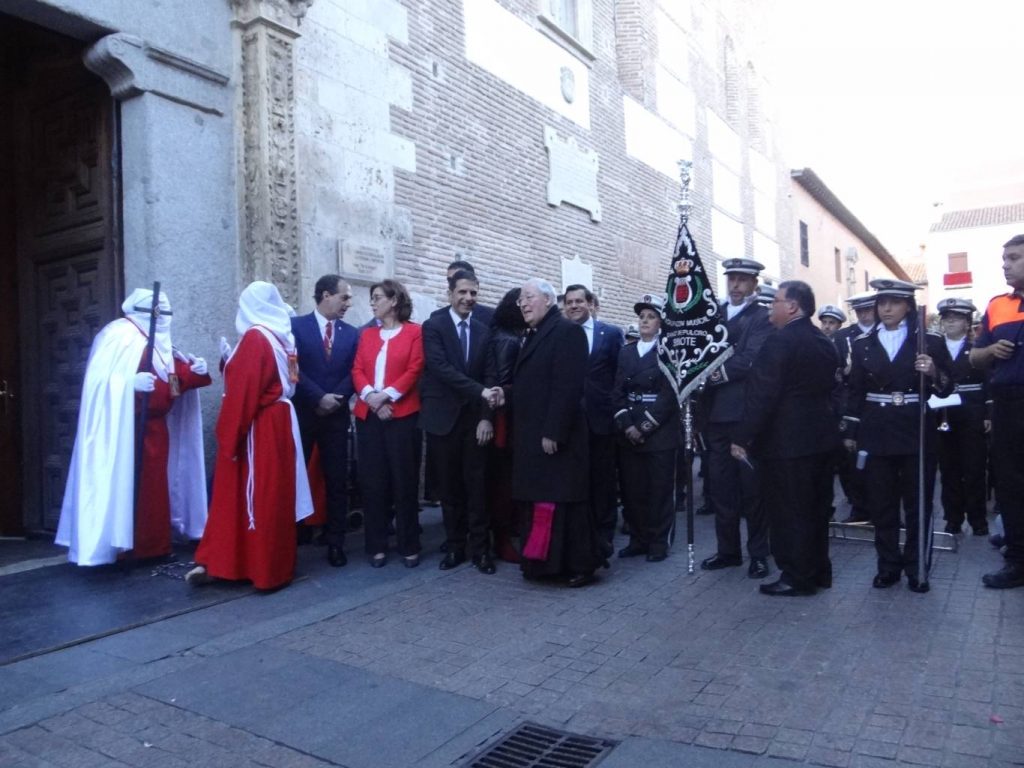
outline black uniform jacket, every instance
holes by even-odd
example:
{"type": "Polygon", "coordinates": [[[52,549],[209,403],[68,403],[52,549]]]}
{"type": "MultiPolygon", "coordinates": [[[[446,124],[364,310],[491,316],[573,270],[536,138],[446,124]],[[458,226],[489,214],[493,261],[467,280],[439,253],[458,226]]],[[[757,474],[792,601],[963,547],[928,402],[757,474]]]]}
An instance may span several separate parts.
{"type": "MultiPolygon", "coordinates": [[[[751,301],[740,313],[727,322],[728,337],[734,351],[732,356],[718,369],[721,373],[721,378],[714,381],[708,379],[706,394],[708,401],[708,419],[711,423],[734,422],[741,419],[744,405],[744,382],[761,348],[773,329],[768,319],[767,309],[751,301]]],[[[724,303],[721,309],[722,318],[728,316],[724,303]]]]}
{"type": "Polygon", "coordinates": [[[562,317],[557,307],[552,307],[533,332],[528,334],[518,356],[511,386],[506,388],[506,399],[511,401],[513,432],[513,498],[526,501],[555,502],[586,502],[589,494],[588,449],[589,435],[582,405],[584,381],[588,365],[588,345],[584,328],[562,317]],[[551,455],[543,452],[541,439],[546,437],[557,442],[557,451],[551,455]]]}
{"type": "Polygon", "coordinates": [[[767,339],[746,380],[743,417],[733,434],[734,442],[753,451],[758,457],[770,459],[789,459],[836,451],[840,442],[838,420],[834,409],[833,394],[840,371],[840,358],[832,341],[805,316],[787,324],[767,339]]]}
{"type": "MultiPolygon", "coordinates": [[[[844,416],[847,423],[845,437],[857,441],[857,447],[871,455],[909,455],[918,453],[919,439],[919,403],[901,404],[868,402],[868,394],[887,395],[917,395],[919,390],[919,374],[915,367],[917,348],[916,331],[909,329],[908,334],[895,359],[891,362],[875,330],[852,341],[848,399],[844,416]]],[[[943,339],[938,333],[926,332],[926,353],[934,360],[937,370],[936,379],[926,379],[925,398],[931,395],[946,396],[952,392],[951,361],[943,339]]],[[[934,414],[926,408],[925,451],[933,452],[935,448],[936,423],[934,414]]]]}
{"type": "Polygon", "coordinates": [[[952,361],[952,376],[955,387],[953,391],[961,397],[961,405],[948,409],[948,417],[951,423],[964,421],[979,424],[990,417],[991,405],[991,397],[989,391],[989,371],[974,368],[969,362],[969,352],[973,345],[969,341],[965,341],[960,351],[952,361]]]}
{"type": "Polygon", "coordinates": [[[478,320],[475,311],[471,316],[469,328],[469,350],[468,361],[464,360],[457,330],[449,312],[432,314],[423,324],[422,331],[425,365],[420,381],[421,407],[419,421],[421,427],[430,434],[445,435],[450,433],[464,408],[470,409],[475,417],[489,417],[490,412],[481,396],[483,388],[485,353],[489,345],[490,330],[488,325],[478,320]]]}
{"type": "Polygon", "coordinates": [[[621,433],[631,426],[638,428],[644,436],[644,442],[636,446],[631,442],[626,443],[630,449],[639,452],[650,452],[676,449],[679,445],[681,434],[679,426],[679,404],[670,382],[658,365],[657,344],[641,357],[636,343],[622,347],[619,354],[616,377],[612,395],[615,408],[615,424],[621,433]]]}

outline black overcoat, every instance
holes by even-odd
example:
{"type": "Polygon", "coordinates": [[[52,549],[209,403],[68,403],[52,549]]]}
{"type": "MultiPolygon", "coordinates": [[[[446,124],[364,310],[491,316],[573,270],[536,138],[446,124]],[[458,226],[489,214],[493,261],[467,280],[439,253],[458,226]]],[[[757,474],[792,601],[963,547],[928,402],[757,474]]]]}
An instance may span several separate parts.
{"type": "Polygon", "coordinates": [[[516,362],[512,385],[506,388],[506,397],[510,400],[514,434],[513,453],[513,498],[523,501],[542,502],[585,502],[588,497],[588,431],[582,405],[584,381],[588,368],[588,345],[584,328],[565,319],[556,307],[552,307],[533,332],[528,334],[516,362]],[[553,454],[544,453],[541,442],[544,437],[557,441],[559,449],[553,454]]]}

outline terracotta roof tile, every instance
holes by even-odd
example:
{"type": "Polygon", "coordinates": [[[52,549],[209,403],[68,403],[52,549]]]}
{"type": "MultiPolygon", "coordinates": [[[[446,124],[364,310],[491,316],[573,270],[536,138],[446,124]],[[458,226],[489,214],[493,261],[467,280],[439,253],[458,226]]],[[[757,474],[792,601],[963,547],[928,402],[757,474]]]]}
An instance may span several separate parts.
{"type": "Polygon", "coordinates": [[[931,226],[930,232],[941,232],[972,228],[1024,222],[1024,201],[1011,204],[964,210],[952,211],[944,213],[939,221],[931,226]]]}

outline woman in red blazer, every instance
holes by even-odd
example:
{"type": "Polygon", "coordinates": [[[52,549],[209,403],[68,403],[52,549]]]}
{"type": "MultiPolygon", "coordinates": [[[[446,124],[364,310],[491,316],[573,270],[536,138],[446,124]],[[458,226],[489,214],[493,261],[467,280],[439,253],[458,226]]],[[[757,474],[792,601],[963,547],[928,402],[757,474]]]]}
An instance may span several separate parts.
{"type": "Polygon", "coordinates": [[[412,304],[408,293],[399,281],[384,280],[370,287],[370,303],[378,326],[363,329],[352,370],[354,388],[360,397],[355,407],[359,477],[364,501],[366,551],[374,567],[382,567],[387,562],[388,524],[393,503],[397,546],[407,568],[419,565],[420,542],[417,510],[418,470],[415,451],[417,418],[420,407],[418,384],[424,363],[420,325],[410,322],[412,304]]]}

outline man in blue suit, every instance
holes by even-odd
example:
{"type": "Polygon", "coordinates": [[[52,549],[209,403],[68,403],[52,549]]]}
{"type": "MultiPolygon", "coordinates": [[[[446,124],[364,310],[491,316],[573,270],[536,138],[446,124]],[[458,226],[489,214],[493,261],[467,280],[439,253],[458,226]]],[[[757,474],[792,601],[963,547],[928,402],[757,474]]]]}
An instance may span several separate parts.
{"type": "Polygon", "coordinates": [[[348,562],[343,550],[347,523],[348,501],[347,493],[349,400],[353,393],[351,372],[359,337],[357,329],[341,320],[352,301],[351,287],[339,275],[329,274],[318,279],[314,292],[316,308],[312,313],[291,319],[299,361],[299,379],[293,399],[297,414],[307,463],[315,444],[319,449],[320,461],[326,484],[327,512],[326,536],[328,561],[334,567],[342,567],[348,562]]]}
{"type": "Polygon", "coordinates": [[[590,506],[594,527],[600,540],[601,550],[606,557],[610,555],[617,517],[616,448],[616,431],[614,421],[615,405],[612,397],[619,354],[624,342],[623,331],[618,327],[595,319],[590,313],[596,298],[588,288],[577,283],[565,288],[563,313],[567,319],[583,327],[589,346],[589,362],[584,384],[583,402],[589,434],[590,476],[590,506]]]}

